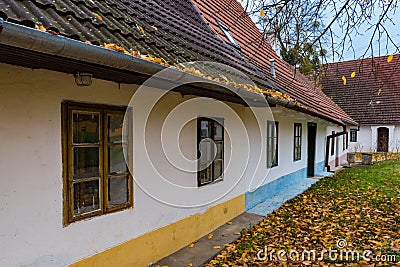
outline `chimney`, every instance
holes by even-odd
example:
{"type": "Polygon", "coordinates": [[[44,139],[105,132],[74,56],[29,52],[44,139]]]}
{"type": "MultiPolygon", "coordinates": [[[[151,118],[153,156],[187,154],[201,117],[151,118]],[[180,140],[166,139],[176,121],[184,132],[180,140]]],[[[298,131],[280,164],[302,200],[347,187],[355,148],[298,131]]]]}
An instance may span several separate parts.
{"type": "Polygon", "coordinates": [[[275,68],[274,67],[275,59],[270,59],[270,71],[274,78],[276,78],[275,68]]]}

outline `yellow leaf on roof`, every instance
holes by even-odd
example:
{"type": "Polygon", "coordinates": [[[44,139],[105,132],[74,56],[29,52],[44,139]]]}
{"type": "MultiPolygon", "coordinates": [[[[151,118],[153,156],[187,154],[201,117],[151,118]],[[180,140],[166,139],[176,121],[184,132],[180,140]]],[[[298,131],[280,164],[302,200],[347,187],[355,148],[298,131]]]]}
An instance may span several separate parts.
{"type": "Polygon", "coordinates": [[[192,244],[191,244],[187,247],[192,248],[194,247],[194,246],[193,242],[192,244]]]}
{"type": "Polygon", "coordinates": [[[393,55],[389,55],[387,59],[387,62],[390,63],[393,59],[393,55]]]}
{"type": "Polygon", "coordinates": [[[351,78],[354,78],[356,76],[356,72],[352,72],[351,74],[351,78]]]}
{"type": "Polygon", "coordinates": [[[261,17],[264,17],[265,15],[265,10],[263,9],[261,9],[260,14],[261,17]]]}
{"type": "Polygon", "coordinates": [[[101,17],[98,13],[92,12],[93,15],[98,19],[103,21],[102,15],[101,17]]]}
{"type": "Polygon", "coordinates": [[[137,29],[142,33],[140,34],[144,34],[145,32],[143,27],[137,24],[136,25],[137,29]]]}
{"type": "Polygon", "coordinates": [[[345,76],[342,76],[343,84],[346,85],[347,84],[347,80],[345,76]]]}
{"type": "Polygon", "coordinates": [[[213,246],[213,249],[220,249],[222,247],[218,246],[213,246]]]}
{"type": "Polygon", "coordinates": [[[379,89],[378,92],[378,97],[381,93],[381,89],[379,89]]]}
{"type": "Polygon", "coordinates": [[[42,31],[46,31],[46,28],[42,25],[35,25],[35,29],[42,31]]]}

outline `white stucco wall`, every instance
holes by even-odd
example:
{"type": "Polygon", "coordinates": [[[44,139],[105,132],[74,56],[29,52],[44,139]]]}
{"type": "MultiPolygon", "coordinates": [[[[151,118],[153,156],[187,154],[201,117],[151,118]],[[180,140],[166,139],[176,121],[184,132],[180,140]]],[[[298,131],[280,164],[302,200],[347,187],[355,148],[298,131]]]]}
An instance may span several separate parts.
{"type": "Polygon", "coordinates": [[[146,112],[151,101],[151,90],[148,98],[144,98],[133,107],[134,165],[134,175],[136,179],[149,180],[153,183],[152,192],[145,192],[146,186],[134,184],[134,208],[111,214],[100,216],[63,226],[61,119],[61,102],[65,100],[114,105],[127,105],[138,86],[123,85],[95,79],[91,87],[77,87],[71,75],[42,70],[32,70],[4,64],[0,64],[0,137],[2,141],[0,148],[0,231],[0,266],[60,266],[69,264],[194,214],[206,211],[209,206],[224,202],[268,182],[307,166],[307,122],[317,122],[316,163],[324,161],[326,136],[328,123],[310,116],[279,107],[272,108],[274,119],[279,122],[279,165],[269,171],[266,167],[266,121],[273,118],[261,110],[255,112],[260,116],[260,126],[252,118],[250,109],[237,104],[221,105],[220,101],[195,99],[175,93],[168,94],[159,104],[147,121],[146,112]],[[198,116],[224,117],[225,131],[225,173],[223,182],[197,188],[196,173],[182,172],[180,168],[197,167],[193,161],[196,155],[196,123],[192,119],[198,116]],[[302,160],[293,162],[293,126],[294,122],[303,124],[302,160]],[[163,203],[185,200],[181,205],[212,201],[216,196],[224,196],[211,204],[193,208],[174,207],[163,203]],[[171,192],[161,176],[165,177],[183,187],[196,187],[195,191],[182,190],[178,195],[171,192]],[[171,144],[179,143],[184,157],[177,157],[173,147],[163,147],[160,136],[163,129],[163,140],[171,140],[171,144]],[[147,122],[146,146],[142,129],[147,122]],[[168,159],[160,152],[165,148],[170,154],[168,159]],[[153,194],[163,197],[161,201],[149,195],[153,194]]]}
{"type": "Polygon", "coordinates": [[[349,152],[377,152],[378,128],[380,127],[384,127],[388,128],[389,132],[389,139],[388,143],[389,147],[389,152],[400,152],[400,125],[361,125],[359,130],[357,134],[357,142],[349,142],[349,152]]]}
{"type": "MultiPolygon", "coordinates": [[[[2,175],[0,182],[0,266],[60,266],[71,263],[191,215],[205,212],[208,206],[193,208],[179,208],[163,204],[148,195],[135,183],[134,189],[134,208],[77,222],[63,228],[61,124],[61,102],[65,100],[116,105],[126,105],[137,87],[130,85],[121,85],[120,90],[117,83],[95,80],[91,87],[77,87],[71,75],[41,70],[33,70],[0,64],[0,137],[2,141],[0,148],[0,168],[2,175]]],[[[141,141],[144,133],[134,130],[134,177],[145,177],[154,181],[154,187],[163,191],[159,194],[168,196],[168,192],[157,177],[164,175],[174,178],[176,182],[186,186],[197,185],[196,174],[182,172],[169,166],[164,158],[153,153],[153,160],[163,173],[156,173],[146,155],[145,147],[141,141]]],[[[244,182],[240,181],[235,187],[233,183],[238,180],[236,175],[244,169],[241,159],[237,157],[233,157],[226,162],[224,182],[199,188],[196,195],[184,195],[180,197],[189,199],[214,200],[212,196],[227,192],[227,194],[212,205],[223,202],[244,193],[244,182]]],[[[195,103],[185,107],[174,119],[178,123],[190,114],[198,116],[205,115],[225,118],[225,125],[232,125],[225,147],[227,156],[231,154],[231,146],[238,153],[247,148],[241,129],[235,130],[235,116],[230,112],[213,107],[213,100],[207,108],[195,103]]],[[[148,139],[152,142],[151,149],[158,149],[161,142],[157,138],[160,122],[169,110],[185,100],[180,94],[173,93],[167,96],[157,109],[158,114],[149,121],[148,139]]],[[[182,149],[189,157],[195,155],[196,147],[196,124],[192,121],[183,128],[181,138],[182,149]]],[[[142,107],[135,105],[134,110],[134,129],[139,129],[145,122],[141,112],[145,109],[146,99],[143,98],[142,107]]],[[[176,133],[165,131],[166,139],[177,140],[176,133]]],[[[243,106],[233,105],[239,112],[243,112],[243,106]]]]}

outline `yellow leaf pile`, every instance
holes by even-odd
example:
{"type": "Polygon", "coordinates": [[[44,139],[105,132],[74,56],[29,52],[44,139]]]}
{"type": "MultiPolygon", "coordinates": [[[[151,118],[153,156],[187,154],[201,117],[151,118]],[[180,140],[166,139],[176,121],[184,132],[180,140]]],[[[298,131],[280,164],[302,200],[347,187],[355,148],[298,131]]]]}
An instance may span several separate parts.
{"type": "Polygon", "coordinates": [[[394,263],[379,263],[365,260],[360,256],[359,261],[351,262],[344,262],[339,259],[333,261],[326,256],[319,260],[322,250],[337,249],[338,240],[342,239],[346,241],[345,251],[357,250],[362,254],[366,250],[370,250],[373,255],[394,255],[398,264],[400,260],[400,160],[390,161],[377,162],[370,168],[354,168],[343,171],[332,177],[320,180],[304,193],[285,203],[277,210],[270,214],[261,222],[250,229],[243,229],[240,239],[228,246],[205,266],[349,266],[399,266],[394,263]],[[317,254],[315,261],[293,261],[289,260],[285,262],[279,260],[276,253],[270,258],[259,260],[256,254],[261,250],[265,250],[266,246],[269,251],[294,250],[301,254],[305,250],[309,251],[315,250],[317,254]]]}
{"type": "MultiPolygon", "coordinates": [[[[241,88],[253,92],[262,94],[268,96],[292,102],[296,102],[296,100],[292,98],[288,95],[277,91],[273,89],[263,89],[253,84],[243,84],[230,81],[227,77],[221,74],[220,76],[222,79],[205,75],[200,71],[193,68],[182,68],[176,64],[172,65],[164,59],[160,58],[150,55],[142,55],[139,51],[131,50],[129,51],[125,48],[119,45],[111,43],[104,43],[101,47],[115,51],[130,55],[136,57],[159,64],[168,67],[172,67],[185,72],[191,73],[195,75],[231,86],[241,88]]],[[[47,29],[41,25],[35,25],[36,30],[45,31],[57,35],[58,33],[47,29]]],[[[137,24],[136,25],[137,29],[142,33],[140,34],[145,34],[145,31],[143,27],[137,24]]],[[[93,16],[100,20],[104,20],[98,13],[92,12],[93,16]]],[[[265,16],[265,12],[262,8],[260,14],[262,17],[265,16]]],[[[301,103],[296,103],[297,106],[303,108],[307,108],[300,104],[301,103]]],[[[87,45],[92,43],[90,41],[86,41],[87,45]]],[[[157,29],[155,26],[154,28],[156,31],[157,29]]]]}

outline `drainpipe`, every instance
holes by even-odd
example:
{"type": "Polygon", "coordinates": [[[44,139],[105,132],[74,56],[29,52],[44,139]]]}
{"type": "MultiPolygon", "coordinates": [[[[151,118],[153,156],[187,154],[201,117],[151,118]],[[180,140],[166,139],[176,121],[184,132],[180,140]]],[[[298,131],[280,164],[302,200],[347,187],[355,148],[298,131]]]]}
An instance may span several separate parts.
{"type": "Polygon", "coordinates": [[[327,172],[334,172],[330,170],[329,159],[329,155],[330,145],[331,139],[347,134],[347,131],[346,126],[343,126],[343,131],[330,135],[327,136],[326,148],[325,155],[325,165],[327,172]]]}

